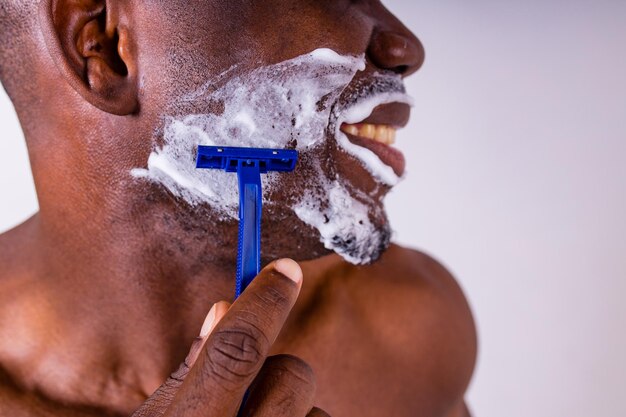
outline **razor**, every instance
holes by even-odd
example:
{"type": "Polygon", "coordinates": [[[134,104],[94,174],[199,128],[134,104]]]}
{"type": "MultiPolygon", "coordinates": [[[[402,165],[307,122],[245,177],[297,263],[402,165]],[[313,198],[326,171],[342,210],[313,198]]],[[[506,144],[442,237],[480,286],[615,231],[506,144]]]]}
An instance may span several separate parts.
{"type": "Polygon", "coordinates": [[[239,229],[235,299],[239,296],[259,273],[261,260],[261,240],[262,194],[261,175],[270,172],[290,172],[295,169],[299,153],[295,150],[207,146],[198,146],[196,169],[218,169],[233,173],[237,172],[239,185],[239,229]]]}

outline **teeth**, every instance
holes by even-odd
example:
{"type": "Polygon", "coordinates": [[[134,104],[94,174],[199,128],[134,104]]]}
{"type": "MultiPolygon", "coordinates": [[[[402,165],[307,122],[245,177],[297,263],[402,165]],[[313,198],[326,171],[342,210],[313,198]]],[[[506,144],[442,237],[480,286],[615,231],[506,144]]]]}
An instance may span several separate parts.
{"type": "Polygon", "coordinates": [[[396,129],[390,126],[386,125],[360,124],[343,124],[341,130],[345,133],[367,139],[373,140],[388,145],[392,145],[395,143],[396,133],[396,129]]]}
{"type": "Polygon", "coordinates": [[[359,128],[355,125],[346,125],[344,124],[341,128],[341,130],[345,133],[355,136],[358,136],[359,134],[359,128]]]}

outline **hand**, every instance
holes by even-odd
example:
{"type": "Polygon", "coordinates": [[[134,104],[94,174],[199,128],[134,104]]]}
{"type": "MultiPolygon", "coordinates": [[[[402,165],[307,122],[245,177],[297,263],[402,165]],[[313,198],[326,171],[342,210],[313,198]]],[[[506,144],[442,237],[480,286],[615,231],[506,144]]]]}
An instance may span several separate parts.
{"type": "Polygon", "coordinates": [[[302,283],[302,271],[297,263],[286,258],[268,265],[233,304],[222,302],[215,304],[207,316],[199,337],[195,340],[185,361],[151,397],[134,413],[132,417],[231,417],[236,415],[246,391],[250,392],[243,410],[242,416],[283,416],[287,417],[328,416],[325,412],[313,407],[315,384],[313,372],[309,365],[297,357],[287,355],[267,356],[297,299],[302,283]]]}

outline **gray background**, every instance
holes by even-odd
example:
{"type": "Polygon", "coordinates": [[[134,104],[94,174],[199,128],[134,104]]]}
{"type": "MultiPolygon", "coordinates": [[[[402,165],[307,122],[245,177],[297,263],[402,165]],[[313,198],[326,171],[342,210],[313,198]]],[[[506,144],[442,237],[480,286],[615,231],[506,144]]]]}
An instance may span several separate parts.
{"type": "MultiPolygon", "coordinates": [[[[390,0],[385,3],[423,40],[427,50],[427,65],[407,83],[417,102],[410,126],[399,135],[399,146],[407,154],[409,175],[387,201],[398,242],[424,250],[442,260],[458,277],[472,304],[480,331],[480,358],[468,399],[477,417],[590,417],[626,416],[623,394],[626,387],[626,305],[621,301],[626,294],[626,91],[626,1],[589,0],[504,2],[495,0],[461,1],[422,1],[390,0]]],[[[0,230],[6,230],[35,212],[37,205],[24,144],[12,107],[2,92],[0,99],[0,230]]]]}

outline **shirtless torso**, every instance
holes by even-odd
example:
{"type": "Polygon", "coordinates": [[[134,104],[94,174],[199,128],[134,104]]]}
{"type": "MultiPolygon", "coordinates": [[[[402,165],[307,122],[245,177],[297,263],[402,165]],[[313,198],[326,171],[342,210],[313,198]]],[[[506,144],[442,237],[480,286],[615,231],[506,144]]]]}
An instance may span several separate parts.
{"type": "MultiPolygon", "coordinates": [[[[463,295],[454,280],[442,266],[424,254],[393,245],[375,265],[355,268],[334,255],[303,263],[304,283],[298,301],[270,354],[288,353],[300,357],[311,365],[317,378],[316,404],[334,416],[400,416],[453,417],[467,416],[463,396],[472,373],[476,351],[475,333],[471,315],[463,295]]],[[[109,411],[114,415],[128,415],[143,402],[139,387],[117,387],[110,373],[125,374],[126,370],[113,368],[121,359],[110,355],[108,363],[92,364],[99,374],[88,374],[75,386],[77,376],[52,367],[47,360],[62,331],[45,310],[45,298],[32,277],[25,254],[19,250],[28,243],[17,232],[0,237],[0,264],[5,265],[0,275],[0,365],[3,371],[0,389],[0,415],[17,417],[52,416],[105,416],[102,405],[94,406],[103,398],[113,394],[116,403],[109,411]],[[101,397],[88,406],[80,401],[89,398],[93,380],[110,380],[110,387],[99,386],[101,397]],[[31,365],[17,376],[11,370],[25,361],[31,365]],[[83,392],[63,392],[63,387],[83,387],[83,392]],[[54,392],[63,399],[46,398],[45,392],[54,392]],[[28,339],[33,332],[41,336],[28,339]]],[[[86,344],[80,350],[91,351],[99,348],[86,344]]],[[[107,345],[114,346],[116,341],[106,340],[107,345]]]]}
{"type": "Polygon", "coordinates": [[[24,224],[0,236],[0,417],[70,416],[201,417],[233,416],[246,389],[251,388],[244,415],[281,417],[324,416],[317,406],[335,417],[374,416],[466,417],[464,397],[477,354],[473,320],[463,294],[448,272],[425,254],[387,244],[391,233],[383,199],[404,173],[405,159],[393,145],[396,131],[408,122],[411,104],[403,80],[421,68],[425,54],[420,41],[378,0],[156,0],[127,2],[104,0],[2,0],[0,13],[0,79],[15,106],[27,143],[41,211],[24,224]],[[272,177],[264,195],[263,252],[269,265],[235,303],[231,304],[237,244],[236,182],[194,170],[198,144],[298,149],[301,157],[294,173],[272,177]],[[168,378],[184,359],[187,366],[168,378]]]}

